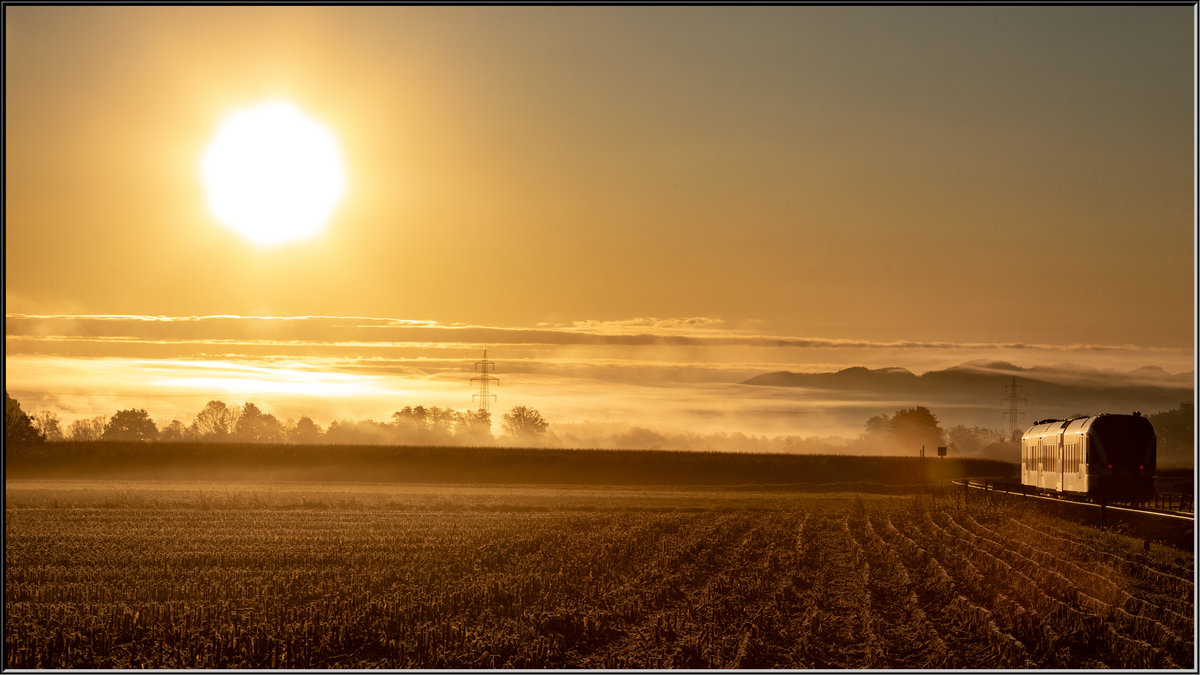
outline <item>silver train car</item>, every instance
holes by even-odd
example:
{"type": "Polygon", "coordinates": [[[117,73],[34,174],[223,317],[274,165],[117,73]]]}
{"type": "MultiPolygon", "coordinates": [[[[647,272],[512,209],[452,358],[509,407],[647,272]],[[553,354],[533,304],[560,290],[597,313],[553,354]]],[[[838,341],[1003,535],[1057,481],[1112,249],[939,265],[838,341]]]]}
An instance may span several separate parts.
{"type": "Polygon", "coordinates": [[[1155,493],[1156,455],[1156,433],[1150,421],[1137,413],[1130,415],[1106,414],[1062,420],[1040,420],[1023,433],[1021,445],[1021,480],[1023,485],[1048,491],[1081,495],[1104,501],[1142,502],[1151,500],[1155,493]]]}

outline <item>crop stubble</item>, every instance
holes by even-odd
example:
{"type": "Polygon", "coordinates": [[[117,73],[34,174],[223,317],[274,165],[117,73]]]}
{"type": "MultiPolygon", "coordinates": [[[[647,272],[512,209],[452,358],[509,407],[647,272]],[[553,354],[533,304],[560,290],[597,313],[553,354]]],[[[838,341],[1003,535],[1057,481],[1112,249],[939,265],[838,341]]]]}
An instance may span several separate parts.
{"type": "Polygon", "coordinates": [[[161,503],[126,496],[66,504],[44,497],[6,505],[6,650],[8,667],[485,667],[1091,668],[1192,668],[1194,599],[1191,555],[1160,548],[1144,556],[1137,541],[1036,515],[908,498],[773,493],[725,500],[719,492],[624,493],[608,500],[603,491],[526,494],[517,489],[477,498],[460,489],[451,500],[429,494],[393,501],[168,500],[161,503]]]}

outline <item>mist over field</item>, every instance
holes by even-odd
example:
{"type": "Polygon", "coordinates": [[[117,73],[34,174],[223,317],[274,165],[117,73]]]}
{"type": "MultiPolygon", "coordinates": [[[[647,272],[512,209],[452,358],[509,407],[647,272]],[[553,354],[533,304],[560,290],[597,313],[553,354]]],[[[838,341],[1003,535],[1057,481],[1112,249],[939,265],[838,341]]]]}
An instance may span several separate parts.
{"type": "Polygon", "coordinates": [[[87,5],[12,3],[5,6],[5,554],[3,667],[13,669],[610,669],[1195,670],[1196,5],[824,6],[87,5]],[[1023,445],[1020,431],[1038,420],[1139,411],[1144,417],[1097,418],[1023,445]]]}
{"type": "Polygon", "coordinates": [[[1003,389],[1015,375],[1023,388],[1024,424],[1040,418],[1095,413],[1170,410],[1194,399],[1189,354],[1171,350],[1099,345],[971,344],[924,342],[880,343],[839,339],[770,337],[712,319],[644,319],[621,322],[587,322],[519,329],[360,317],[193,317],[6,315],[7,385],[28,411],[54,410],[67,422],[131,407],[145,408],[161,428],[174,419],[188,424],[207,401],[251,402],[282,420],[308,416],[323,426],[337,420],[386,420],[405,406],[436,406],[463,411],[472,407],[474,365],[486,348],[500,379],[494,417],[518,404],[538,409],[551,424],[543,443],[568,447],[648,448],[744,451],[845,451],[871,417],[918,405],[930,408],[945,428],[961,424],[1005,431],[1003,389]]]}

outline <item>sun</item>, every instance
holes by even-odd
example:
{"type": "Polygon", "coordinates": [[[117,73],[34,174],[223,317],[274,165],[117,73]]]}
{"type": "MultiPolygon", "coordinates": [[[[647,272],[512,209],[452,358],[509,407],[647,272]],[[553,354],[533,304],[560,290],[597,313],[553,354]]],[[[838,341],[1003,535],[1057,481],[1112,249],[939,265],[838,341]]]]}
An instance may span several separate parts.
{"type": "Polygon", "coordinates": [[[347,183],[337,139],[329,129],[287,101],[269,101],[262,104],[232,112],[223,120],[201,160],[201,171],[210,210],[216,219],[259,245],[271,245],[311,238],[323,230],[344,195],[347,183]]]}

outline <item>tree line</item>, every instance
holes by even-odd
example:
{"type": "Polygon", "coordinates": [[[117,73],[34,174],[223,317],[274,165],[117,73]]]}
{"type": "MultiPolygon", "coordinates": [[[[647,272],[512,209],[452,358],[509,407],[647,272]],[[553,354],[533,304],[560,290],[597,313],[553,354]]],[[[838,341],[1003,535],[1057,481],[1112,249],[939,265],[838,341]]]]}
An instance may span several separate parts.
{"type": "MultiPolygon", "coordinates": [[[[307,416],[284,422],[250,402],[235,407],[216,400],[208,402],[187,425],[177,419],[160,428],[144,409],[119,410],[112,415],[76,420],[65,428],[55,412],[41,411],[27,415],[6,392],[5,439],[9,442],[121,440],[172,442],[233,442],[360,445],[489,445],[499,440],[491,433],[492,415],[483,411],[461,411],[433,406],[405,406],[386,421],[334,421],[325,429],[307,416]]],[[[998,430],[961,424],[944,429],[935,414],[923,405],[869,417],[857,438],[841,438],[753,437],[738,433],[709,435],[663,432],[636,426],[606,440],[614,447],[653,449],[754,449],[788,453],[817,451],[875,455],[917,455],[923,445],[928,456],[934,456],[938,446],[947,446],[950,456],[967,457],[1018,458],[1021,432],[1010,437],[998,430]]],[[[596,436],[559,438],[546,430],[550,425],[536,409],[518,405],[500,419],[504,442],[532,446],[565,445],[596,447],[596,436]]],[[[1179,409],[1147,415],[1158,433],[1160,458],[1181,461],[1190,458],[1192,451],[1193,407],[1185,402],[1179,409]]]]}
{"type": "MultiPolygon", "coordinates": [[[[133,408],[116,411],[113,415],[74,420],[65,430],[58,415],[48,410],[28,414],[5,391],[5,438],[7,442],[84,441],[210,442],[370,444],[485,445],[494,441],[491,413],[481,410],[458,411],[442,407],[407,406],[393,414],[388,421],[334,421],[325,429],[307,416],[284,422],[250,402],[235,407],[218,400],[209,401],[187,425],[176,418],[160,429],[145,409],[133,408]]],[[[549,423],[538,410],[525,406],[516,406],[501,417],[501,429],[512,440],[526,443],[535,442],[546,433],[549,423]]]]}
{"type": "MultiPolygon", "coordinates": [[[[939,446],[947,446],[949,454],[965,457],[1013,457],[1015,462],[1020,448],[1022,429],[1009,436],[995,430],[974,426],[959,425],[943,430],[935,415],[925,407],[916,407],[897,411],[894,415],[877,415],[867,420],[863,433],[855,443],[861,446],[885,449],[890,454],[911,454],[923,445],[928,456],[939,446]]],[[[1194,408],[1192,403],[1184,402],[1177,408],[1146,415],[1156,432],[1158,464],[1188,464],[1194,451],[1194,408]]]]}
{"type": "Polygon", "coordinates": [[[967,457],[990,456],[1001,456],[1019,449],[1020,433],[1008,439],[1001,432],[979,426],[957,425],[944,430],[936,415],[925,406],[900,409],[892,415],[876,415],[866,421],[863,432],[857,442],[862,445],[878,448],[890,454],[904,455],[917,454],[923,447],[926,456],[936,456],[937,447],[947,447],[948,454],[967,457]]]}
{"type": "MultiPolygon", "coordinates": [[[[65,430],[56,414],[45,410],[28,415],[6,392],[6,437],[10,442],[67,441],[223,442],[367,445],[487,445],[494,442],[491,413],[480,410],[459,411],[435,406],[407,406],[393,414],[387,422],[335,420],[325,429],[307,416],[284,422],[250,402],[233,407],[220,400],[209,401],[187,425],[176,419],[160,428],[144,409],[133,408],[117,411],[112,415],[75,420],[65,430]]],[[[867,420],[862,434],[841,449],[866,454],[916,455],[922,445],[931,456],[939,445],[948,445],[952,455],[968,456],[1003,455],[1015,447],[1011,440],[989,429],[959,425],[944,431],[937,417],[928,408],[919,406],[896,411],[893,415],[877,415],[867,420]]],[[[519,444],[540,445],[547,437],[548,423],[537,409],[518,405],[500,419],[506,439],[519,444]]],[[[652,449],[676,444],[663,434],[645,429],[632,429],[628,433],[638,435],[639,446],[652,449]]],[[[725,440],[740,446],[734,437],[725,440]]]]}

